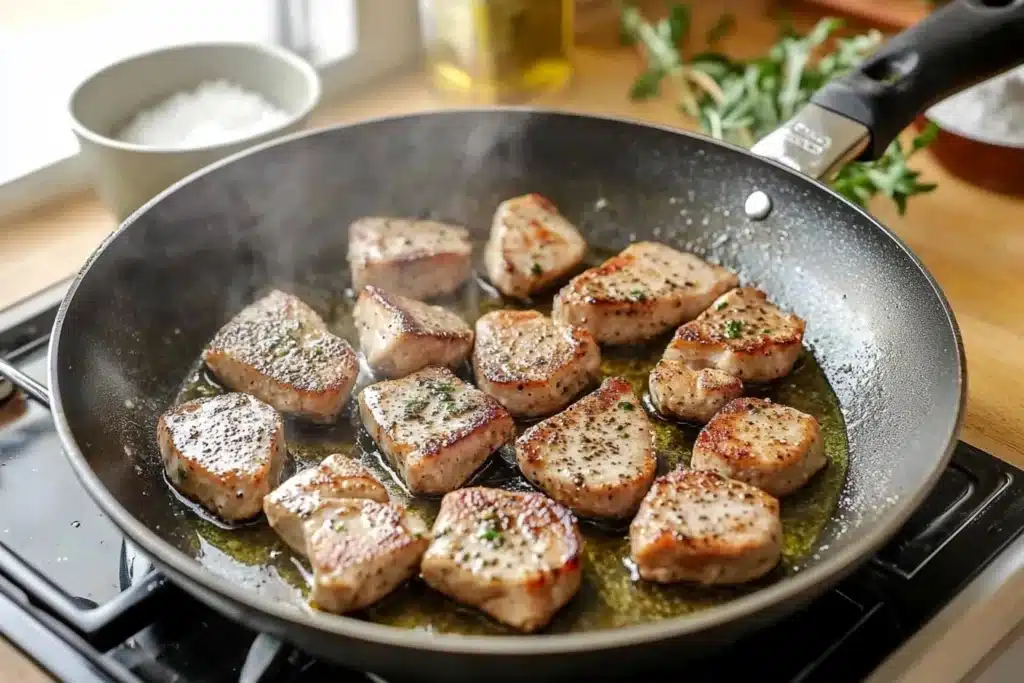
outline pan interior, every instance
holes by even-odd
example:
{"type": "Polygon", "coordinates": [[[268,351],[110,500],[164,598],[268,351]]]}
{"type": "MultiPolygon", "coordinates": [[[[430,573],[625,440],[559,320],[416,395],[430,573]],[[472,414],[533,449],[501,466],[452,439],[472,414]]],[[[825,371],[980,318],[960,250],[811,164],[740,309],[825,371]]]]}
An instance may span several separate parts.
{"type": "MultiPolygon", "coordinates": [[[[215,573],[236,581],[249,572],[247,543],[194,522],[164,483],[153,437],[157,416],[174,401],[203,346],[222,323],[269,286],[291,289],[334,320],[344,320],[346,226],[363,215],[423,216],[466,224],[478,240],[486,235],[494,208],[503,198],[536,190],[547,195],[601,248],[615,251],[638,239],[658,240],[720,262],[808,321],[808,341],[818,361],[806,357],[802,372],[822,372],[838,399],[849,442],[849,472],[836,511],[800,563],[803,568],[825,563],[852,544],[877,545],[891,530],[879,524],[893,508],[921,495],[940,467],[960,411],[960,371],[956,333],[939,296],[913,259],[869,219],[813,185],[731,148],[666,131],[602,119],[518,111],[449,113],[384,120],[297,138],[236,160],[186,183],[132,219],[92,260],[68,307],[55,348],[56,380],[68,424],[86,464],[120,504],[107,512],[131,515],[168,543],[160,552],[184,552],[215,573]],[[752,223],[742,215],[743,200],[754,188],[767,191],[776,207],[766,221],[752,223]]],[[[272,561],[250,601],[257,606],[292,596],[274,593],[288,583],[267,577],[283,565],[272,561]]],[[[815,378],[817,413],[827,417],[832,392],[815,378]]],[[[831,473],[841,472],[841,448],[833,448],[831,473]]],[[[406,615],[386,613],[386,602],[377,617],[397,623],[406,615]]],[[[800,573],[776,577],[775,585],[797,581],[800,573]]],[[[475,305],[478,312],[484,290],[474,286],[475,305]]],[[[684,458],[685,446],[666,450],[684,458]]]]}
{"type": "MultiPolygon", "coordinates": [[[[783,501],[784,561],[775,572],[763,580],[739,587],[716,589],[658,585],[636,580],[630,564],[626,524],[601,525],[585,521],[581,525],[585,540],[582,590],[548,627],[547,632],[575,632],[622,626],[691,613],[751,592],[796,571],[806,560],[838,501],[847,468],[848,445],[839,403],[816,359],[807,351],[791,376],[765,387],[749,386],[747,391],[814,414],[822,425],[829,465],[811,484],[783,501]]],[[[224,528],[194,504],[183,504],[166,495],[166,504],[175,511],[172,536],[176,546],[196,558],[204,566],[275,599],[303,601],[306,591],[309,562],[294,553],[262,522],[239,528],[224,528]]],[[[432,524],[440,499],[412,496],[396,482],[385,460],[360,423],[353,397],[345,415],[331,429],[288,421],[288,441],[294,468],[310,467],[332,453],[343,453],[360,460],[387,486],[391,498],[432,524]]],[[[480,634],[513,632],[472,610],[462,608],[414,579],[359,616],[384,624],[442,632],[480,634]]],[[[648,374],[662,354],[670,334],[645,345],[603,349],[602,377],[623,376],[630,380],[637,395],[646,398],[648,374]]],[[[358,346],[351,314],[353,298],[345,291],[349,274],[341,272],[334,287],[293,283],[288,288],[325,314],[333,331],[358,346]]],[[[501,308],[526,307],[550,313],[551,294],[525,305],[501,298],[482,279],[469,282],[458,295],[439,301],[471,323],[484,313],[501,308]]],[[[660,474],[688,461],[698,427],[655,420],[660,474]]],[[[475,476],[472,483],[514,490],[533,490],[529,483],[517,472],[511,447],[506,447],[475,476]]],[[[209,372],[196,363],[176,400],[185,400],[224,392],[209,372]]],[[[355,392],[375,380],[365,372],[360,376],[355,392]]],[[[596,263],[609,254],[592,248],[591,261],[596,263]]],[[[464,379],[473,382],[468,364],[458,372],[464,379]]],[[[519,423],[519,433],[530,423],[519,423]]]]}

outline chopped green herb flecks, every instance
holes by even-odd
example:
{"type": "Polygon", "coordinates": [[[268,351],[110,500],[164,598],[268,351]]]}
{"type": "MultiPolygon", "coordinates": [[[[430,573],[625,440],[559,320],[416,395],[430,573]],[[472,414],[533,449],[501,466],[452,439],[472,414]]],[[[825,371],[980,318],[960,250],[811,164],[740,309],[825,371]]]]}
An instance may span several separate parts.
{"type": "Polygon", "coordinates": [[[543,269],[538,262],[533,262],[531,269],[531,273],[536,276],[543,274],[543,269]]]}
{"type": "Polygon", "coordinates": [[[479,535],[481,539],[495,545],[501,545],[503,540],[501,530],[496,520],[482,529],[479,535]]]}
{"type": "Polygon", "coordinates": [[[433,393],[444,398],[451,398],[455,389],[452,384],[431,380],[427,382],[427,388],[433,393]]]}
{"type": "Polygon", "coordinates": [[[722,301],[715,306],[715,310],[720,311],[726,308],[728,304],[728,302],[726,301],[722,301]]]}
{"type": "Polygon", "coordinates": [[[619,409],[626,411],[630,411],[634,410],[634,404],[627,401],[623,401],[618,404],[619,409]]]}
{"type": "Polygon", "coordinates": [[[630,291],[630,295],[634,301],[638,302],[642,302],[647,299],[647,295],[645,291],[641,289],[634,289],[630,291]]]}
{"type": "Polygon", "coordinates": [[[725,322],[725,336],[730,339],[735,339],[740,337],[742,333],[742,322],[737,320],[730,320],[725,322]]]}
{"type": "Polygon", "coordinates": [[[414,419],[420,417],[422,413],[428,405],[427,399],[417,398],[407,401],[404,407],[404,415],[406,419],[414,419]]]}

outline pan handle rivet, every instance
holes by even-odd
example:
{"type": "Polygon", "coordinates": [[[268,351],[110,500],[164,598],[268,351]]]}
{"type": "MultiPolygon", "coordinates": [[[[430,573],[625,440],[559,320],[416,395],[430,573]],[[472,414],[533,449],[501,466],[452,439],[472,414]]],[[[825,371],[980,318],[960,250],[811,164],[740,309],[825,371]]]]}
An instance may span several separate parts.
{"type": "Polygon", "coordinates": [[[768,216],[772,208],[772,204],[770,198],[762,191],[758,190],[751,193],[747,198],[744,205],[744,209],[746,216],[752,220],[762,220],[768,216]]]}

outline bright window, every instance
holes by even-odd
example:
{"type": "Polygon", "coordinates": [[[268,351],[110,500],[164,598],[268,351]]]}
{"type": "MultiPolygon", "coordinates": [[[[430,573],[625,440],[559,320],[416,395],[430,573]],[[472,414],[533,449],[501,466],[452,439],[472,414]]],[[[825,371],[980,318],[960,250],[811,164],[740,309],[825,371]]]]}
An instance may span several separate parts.
{"type": "MultiPolygon", "coordinates": [[[[325,70],[335,69],[335,82],[345,86],[397,65],[417,51],[415,1],[407,0],[0,0],[0,214],[10,201],[10,186],[16,181],[29,179],[73,159],[78,147],[68,125],[66,104],[73,87],[90,73],[124,56],[170,45],[201,40],[267,41],[289,46],[307,57],[325,73],[325,93],[333,91],[325,70]],[[386,40],[360,34],[373,31],[395,33],[386,40]],[[361,73],[342,72],[341,66],[350,66],[361,73]]],[[[16,202],[24,203],[26,190],[23,182],[16,202]]],[[[36,180],[32,193],[45,186],[36,180]]],[[[63,174],[67,183],[69,164],[63,174]]]]}

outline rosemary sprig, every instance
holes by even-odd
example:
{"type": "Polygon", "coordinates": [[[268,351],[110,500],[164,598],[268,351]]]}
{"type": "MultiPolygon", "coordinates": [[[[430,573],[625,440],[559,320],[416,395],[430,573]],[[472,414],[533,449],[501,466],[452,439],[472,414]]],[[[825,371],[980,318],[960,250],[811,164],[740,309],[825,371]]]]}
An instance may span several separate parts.
{"type": "MultiPolygon", "coordinates": [[[[624,43],[640,45],[647,65],[630,90],[631,98],[642,99],[660,95],[662,82],[667,78],[678,89],[680,110],[697,120],[704,133],[748,147],[784,122],[809,101],[814,92],[835,77],[855,67],[879,45],[882,35],[876,31],[834,41],[829,51],[823,47],[843,22],[826,17],[804,36],[785,26],[778,41],[761,57],[750,60],[734,60],[719,52],[703,52],[687,57],[684,51],[690,37],[690,12],[687,4],[671,3],[668,16],[655,23],[647,22],[636,8],[626,5],[621,9],[621,35],[624,43]]],[[[914,138],[908,151],[896,140],[881,159],[873,162],[854,162],[843,167],[832,181],[834,189],[861,206],[880,193],[889,197],[903,214],[909,197],[935,190],[935,184],[919,182],[919,173],[906,165],[909,159],[933,140],[938,131],[932,125],[914,138]]],[[[717,42],[736,26],[734,18],[723,14],[705,37],[709,45],[717,42]]]]}

